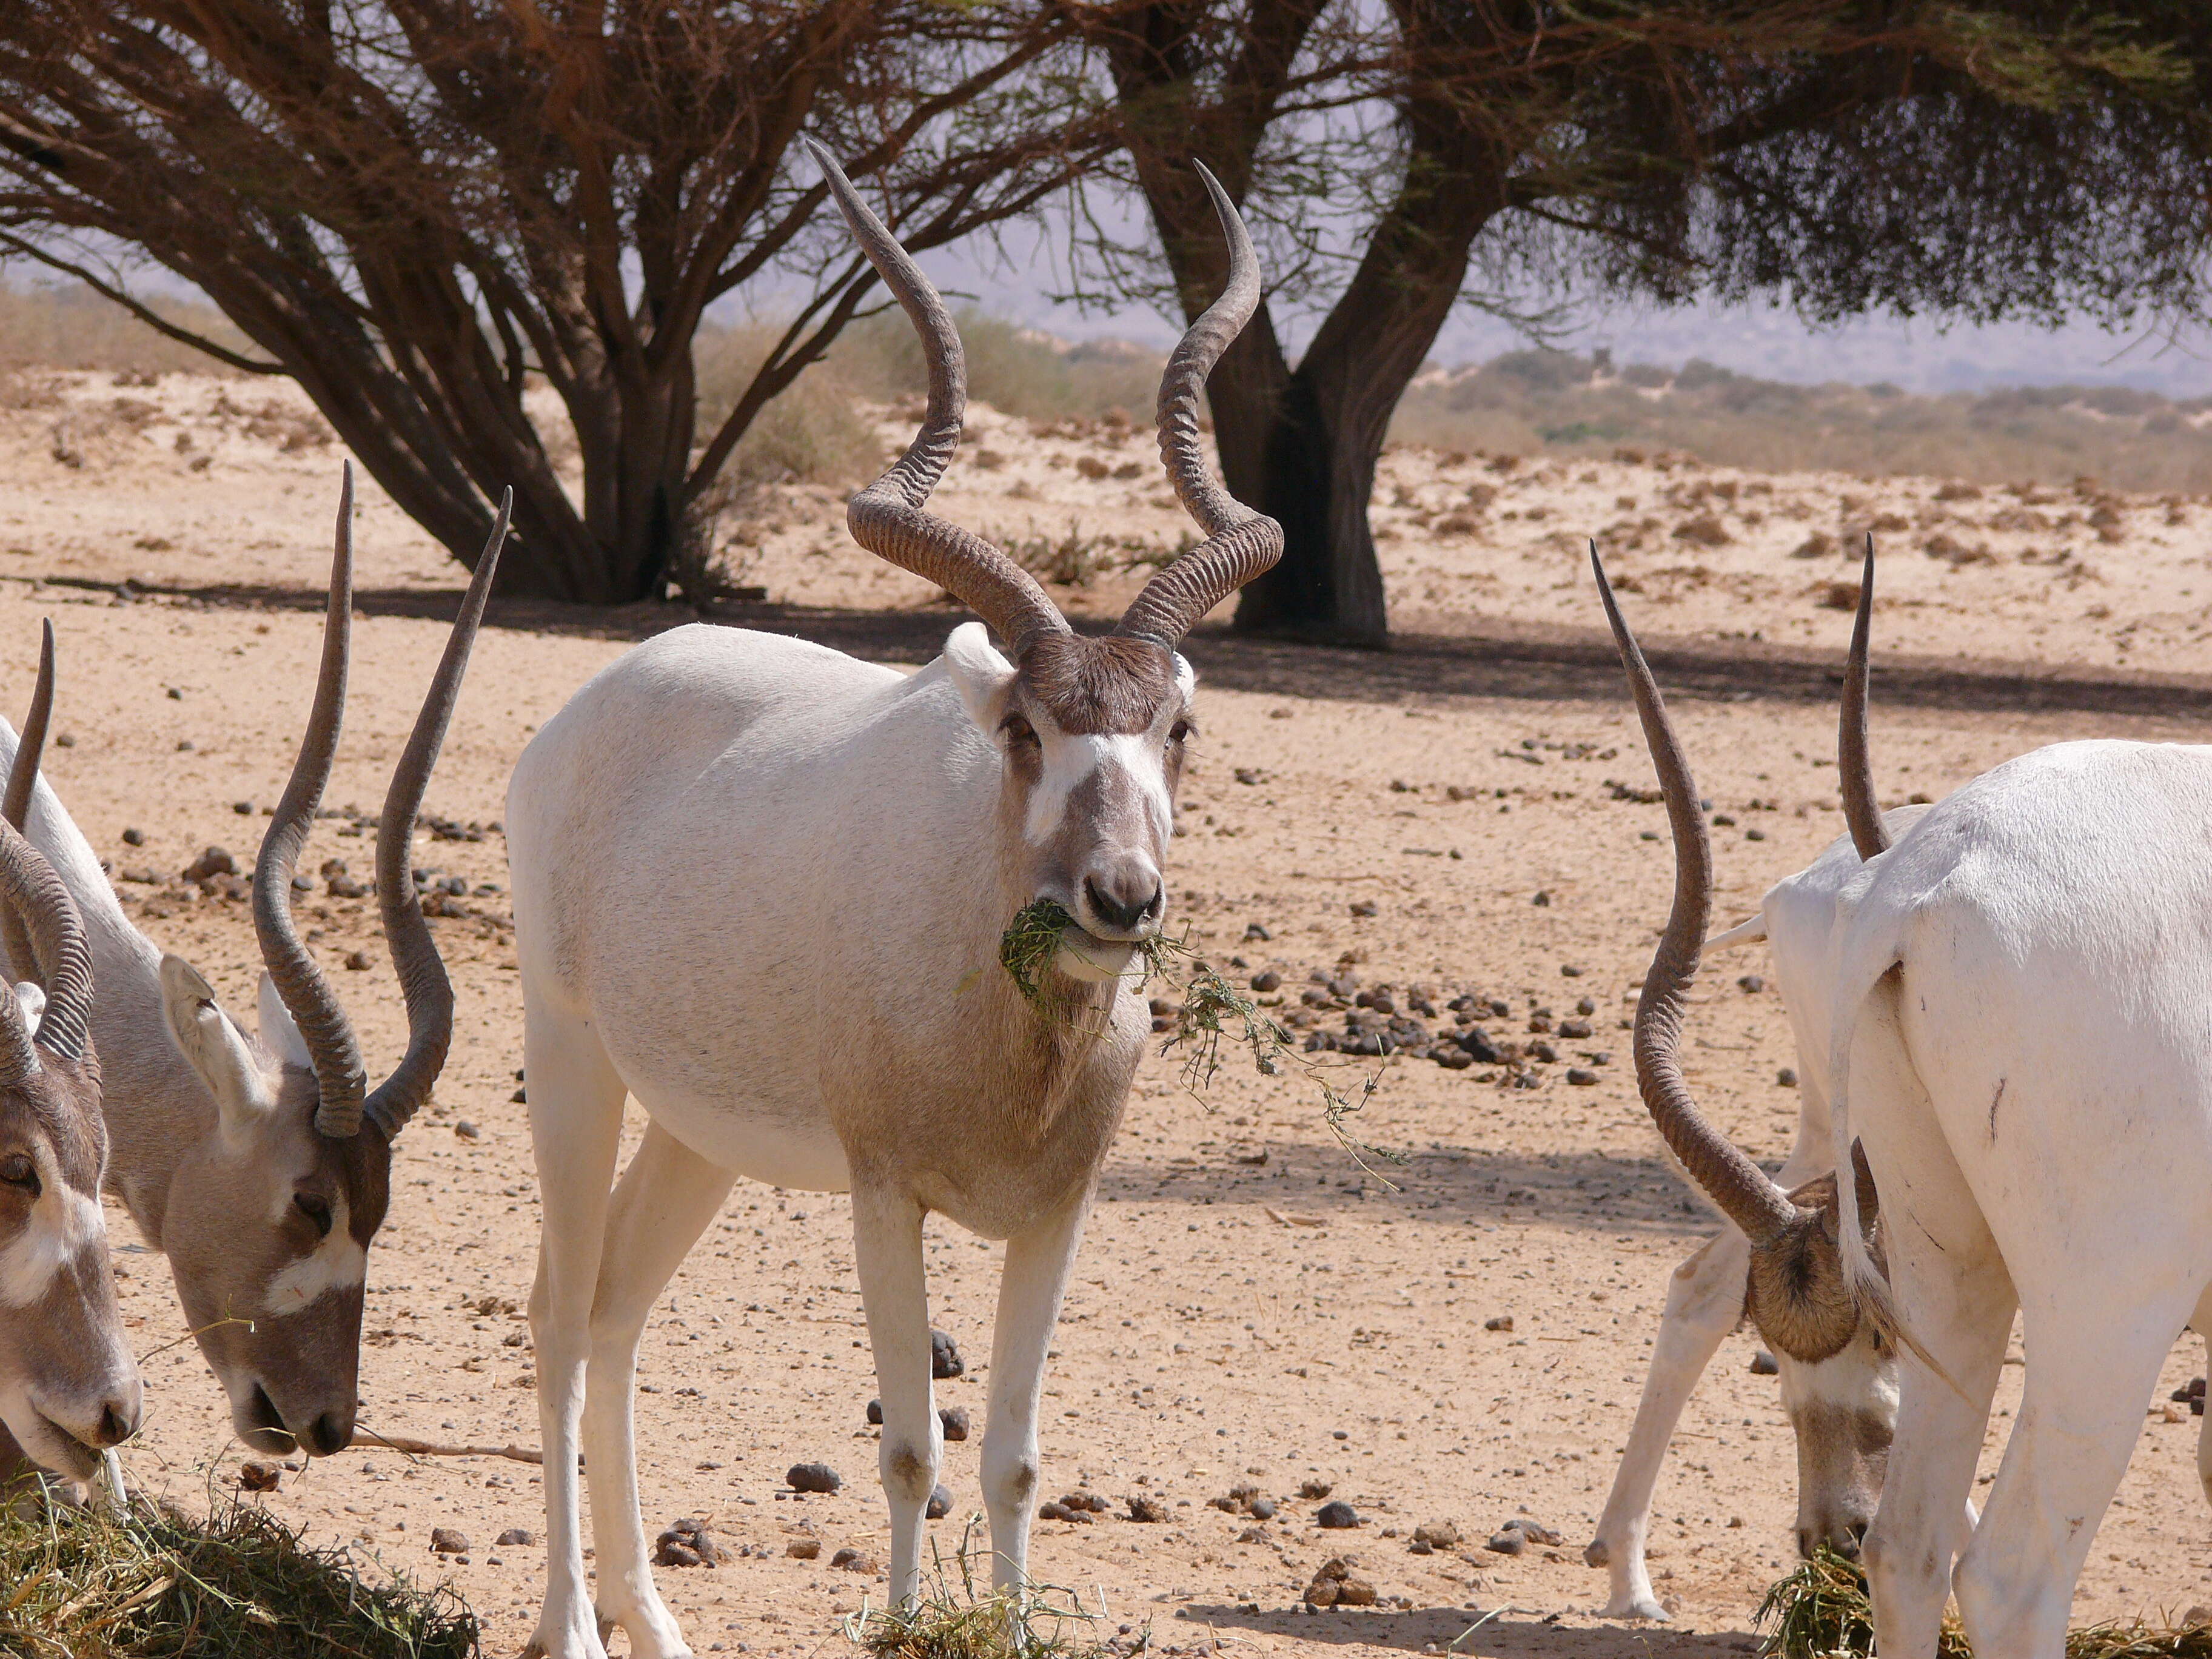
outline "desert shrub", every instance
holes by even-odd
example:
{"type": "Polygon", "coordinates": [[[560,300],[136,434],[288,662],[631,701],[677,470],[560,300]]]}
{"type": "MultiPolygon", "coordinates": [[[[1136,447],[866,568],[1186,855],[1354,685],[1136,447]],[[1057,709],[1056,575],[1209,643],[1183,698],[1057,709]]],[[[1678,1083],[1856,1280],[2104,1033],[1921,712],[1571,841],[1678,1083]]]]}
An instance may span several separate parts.
{"type": "MultiPolygon", "coordinates": [[[[0,281],[0,370],[45,367],[141,374],[191,372],[228,374],[235,373],[216,360],[151,328],[119,307],[84,289],[0,281]]],[[[249,343],[212,307],[164,298],[153,307],[165,317],[231,349],[249,350],[249,343]]]]}

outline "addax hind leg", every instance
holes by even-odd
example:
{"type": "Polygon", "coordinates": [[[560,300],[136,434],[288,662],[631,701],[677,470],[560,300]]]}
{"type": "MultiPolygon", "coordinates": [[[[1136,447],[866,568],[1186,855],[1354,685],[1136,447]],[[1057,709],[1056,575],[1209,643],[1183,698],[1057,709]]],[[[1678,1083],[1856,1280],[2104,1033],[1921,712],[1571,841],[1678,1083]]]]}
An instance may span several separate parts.
{"type": "Polygon", "coordinates": [[[936,1484],[942,1457],[942,1431],[934,1409],[921,1206],[903,1189],[861,1178],[856,1170],[853,1190],[856,1265],[884,1412],[878,1471],[890,1510],[892,1548],[888,1594],[893,1607],[909,1605],[919,1593],[920,1546],[928,1498],[936,1484]]]}
{"type": "Polygon", "coordinates": [[[547,1587],[540,1618],[525,1659],[605,1659],[590,1597],[582,1552],[578,1457],[594,1290],[599,1275],[610,1190],[617,1162],[624,1086],[586,1021],[565,1009],[550,1006],[525,982],[525,1048],[529,1115],[543,1209],[539,1262],[529,1312],[537,1361],[547,1521],[547,1587]]]}
{"type": "Polygon", "coordinates": [[[647,1314],[690,1249],[724,1203],[735,1177],[685,1147],[657,1125],[651,1125],[613,1194],[590,1321],[591,1346],[584,1424],[586,1454],[593,1490],[592,1510],[601,1625],[621,1625],[636,1659],[676,1659],[689,1653],[677,1621],[659,1596],[652,1574],[637,1491],[633,1392],[638,1346],[647,1314]]]}
{"type": "Polygon", "coordinates": [[[1026,1580],[1029,1540],[1040,1475],[1036,1419],[1044,1369],[1088,1208],[1086,1192],[1008,1240],[994,1328],[988,1420],[982,1449],[981,1475],[993,1544],[993,1584],[1001,1589],[1018,1586],[1026,1580]]]}
{"type": "Polygon", "coordinates": [[[1639,1406],[1606,1506],[1585,1560],[1608,1568],[1611,1587],[1604,1617],[1667,1619],[1653,1591],[1645,1557],[1650,1509],[1668,1446],[1686,1403],[1723,1340],[1741,1319],[1749,1256],[1748,1241],[1734,1228],[1708,1241],[1674,1269],[1639,1406]]]}
{"type": "Polygon", "coordinates": [[[2106,1282],[2059,1297],[2029,1302],[2024,1331],[2029,1370],[2021,1411],[1980,1525],[1960,1562],[1954,1582],[1962,1621],[1975,1652],[2027,1659],[2063,1659],[2075,1587],[2094,1538],[2140,1434],[2144,1409],[2172,1343],[2190,1315],[2191,1292],[2113,1295],[2106,1282]]]}

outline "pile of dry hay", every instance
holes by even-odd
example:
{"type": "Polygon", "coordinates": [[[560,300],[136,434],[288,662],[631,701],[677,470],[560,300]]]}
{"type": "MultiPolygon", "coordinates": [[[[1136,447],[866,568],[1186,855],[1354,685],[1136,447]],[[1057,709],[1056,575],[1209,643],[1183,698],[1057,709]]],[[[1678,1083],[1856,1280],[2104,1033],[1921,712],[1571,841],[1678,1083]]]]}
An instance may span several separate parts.
{"type": "Polygon", "coordinates": [[[172,1509],[137,1500],[125,1513],[33,1503],[0,1505],[0,1654],[32,1659],[293,1659],[307,1653],[332,1659],[477,1659],[481,1644],[477,1619],[448,1589],[423,1591],[398,1578],[369,1579],[349,1551],[312,1549],[290,1528],[258,1508],[228,1501],[203,1522],[172,1509]]]}
{"type": "MultiPolygon", "coordinates": [[[[1759,1627],[1774,1626],[1763,1638],[1760,1652],[1775,1659],[1862,1659],[1874,1651],[1871,1612],[1864,1574],[1858,1565],[1824,1548],[1770,1589],[1755,1618],[1759,1627]]],[[[2160,1628],[2130,1623],[2100,1626],[2069,1633],[2067,1646],[2068,1659],[2212,1659],[2212,1623],[2198,1623],[2182,1628],[2160,1628]]],[[[1954,1616],[1947,1612],[1938,1645],[1939,1659],[1972,1659],[1972,1650],[1954,1616]]]]}

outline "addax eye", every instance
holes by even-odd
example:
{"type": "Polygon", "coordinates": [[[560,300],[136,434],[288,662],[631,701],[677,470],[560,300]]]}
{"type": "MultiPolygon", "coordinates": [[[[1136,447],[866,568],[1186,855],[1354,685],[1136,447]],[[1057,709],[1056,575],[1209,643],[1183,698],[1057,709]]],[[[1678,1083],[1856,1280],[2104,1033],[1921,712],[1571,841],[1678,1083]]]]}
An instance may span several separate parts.
{"type": "Polygon", "coordinates": [[[1194,735],[1195,729],[1192,722],[1186,719],[1176,721],[1169,732],[1169,743],[1173,744],[1182,744],[1194,735]]]}
{"type": "Polygon", "coordinates": [[[29,1156],[19,1153],[0,1160],[0,1182],[23,1191],[32,1197],[36,1198],[43,1189],[34,1161],[29,1156]]]}
{"type": "Polygon", "coordinates": [[[319,1237],[328,1237],[332,1225],[332,1212],[329,1202],[319,1195],[307,1193],[295,1194],[295,1203],[298,1210],[313,1223],[319,1237]]]}
{"type": "Polygon", "coordinates": [[[1001,729],[1010,746],[1035,748],[1040,746],[1040,741],[1035,729],[1025,718],[1018,714],[1010,714],[1002,721],[1001,729]]]}

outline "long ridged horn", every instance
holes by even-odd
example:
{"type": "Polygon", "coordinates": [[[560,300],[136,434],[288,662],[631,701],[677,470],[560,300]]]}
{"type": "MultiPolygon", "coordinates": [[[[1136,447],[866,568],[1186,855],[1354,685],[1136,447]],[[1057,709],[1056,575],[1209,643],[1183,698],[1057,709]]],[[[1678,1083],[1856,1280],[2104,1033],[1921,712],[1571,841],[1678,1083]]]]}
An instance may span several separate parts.
{"type": "Polygon", "coordinates": [[[1801,1214],[1788,1194],[1703,1115],[1683,1077],[1678,1052],[1686,996],[1698,972],[1713,886],[1711,851],[1694,778],[1646,661],[1623,618],[1593,542],[1590,556],[1601,598],[1614,635],[1668,810],[1677,860],[1673,908],[1638,999],[1632,1045],[1639,1091],[1659,1132],[1695,1182],[1757,1247],[1789,1232],[1801,1214]]]}
{"type": "Polygon", "coordinates": [[[514,492],[507,489],[436,672],[390,785],[380,823],[375,869],[377,893],[386,942],[407,1009],[410,1035],[406,1053],[392,1073],[368,1098],[362,1112],[390,1141],[427,1101],[447,1057],[453,1032],[454,1003],[451,983],[426,921],[411,873],[411,844],[415,822],[442,744],[486,605],[511,517],[514,492]]]}
{"type": "Polygon", "coordinates": [[[1842,807],[1853,842],[1862,860],[1872,860],[1892,844],[1876,797],[1868,750],[1870,624],[1874,590],[1874,543],[1870,530],[1867,534],[1862,586],[1843,684],[1838,731],[1838,769],[1842,807]]]}
{"type": "Polygon", "coordinates": [[[1274,566],[1283,552],[1284,535],[1279,524],[1243,505],[1213,480],[1206,466],[1198,422],[1199,398],[1212,368],[1253,316],[1261,295],[1259,266],[1246,228],[1228,195],[1208,169],[1194,161],[1211,198],[1230,248],[1230,273],[1222,295],[1184,333],[1163,375],[1158,398],[1158,440],[1165,471],[1182,503],[1209,538],[1152,577],[1125,613],[1115,631],[1154,640],[1171,648],[1220,600],[1274,566]]]}
{"type": "Polygon", "coordinates": [[[358,1046],[340,1002],[295,930],[291,905],[294,875],[332,766],[342,726],[349,659],[352,595],[353,474],[349,461],[343,469],[319,671],[312,708],[295,763],[258,853],[252,891],[253,918],[264,963],[284,1006],[300,1030],[317,1076],[319,1092],[315,1126],[325,1135],[349,1136],[358,1128],[367,1082],[358,1046]]]}
{"type": "Polygon", "coordinates": [[[810,137],[806,142],[857,243],[908,315],[921,341],[928,374],[928,404],[917,434],[896,465],[848,502],[848,529],[859,545],[948,590],[970,607],[1020,656],[1033,638],[1071,630],[1037,580],[1001,550],[978,536],[926,511],[924,506],[957,449],[963,428],[966,392],[963,349],[956,327],[939,295],[904,249],[860,198],[829,150],[810,137]]]}
{"type": "MultiPolygon", "coordinates": [[[[20,832],[27,833],[27,814],[41,763],[43,748],[49,729],[55,682],[54,635],[50,618],[43,621],[41,652],[33,697],[22,726],[0,805],[0,816],[20,832]]],[[[0,906],[0,945],[4,945],[11,969],[18,979],[33,979],[44,987],[44,974],[35,957],[21,917],[10,907],[0,906]]]]}

